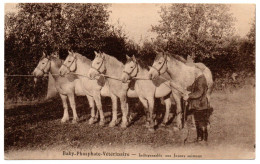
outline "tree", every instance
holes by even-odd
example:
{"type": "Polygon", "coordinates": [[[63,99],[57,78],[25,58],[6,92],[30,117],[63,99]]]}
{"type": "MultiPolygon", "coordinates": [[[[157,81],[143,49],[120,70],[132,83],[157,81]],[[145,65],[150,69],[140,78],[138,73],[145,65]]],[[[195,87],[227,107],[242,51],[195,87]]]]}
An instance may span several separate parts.
{"type": "MultiPolygon", "coordinates": [[[[86,55],[93,52],[93,50],[100,50],[105,44],[105,39],[108,34],[109,25],[107,23],[109,13],[107,10],[108,4],[75,4],[71,3],[67,4],[57,3],[20,3],[18,6],[18,12],[15,14],[5,14],[5,72],[8,74],[31,74],[43,52],[49,54],[55,51],[61,52],[60,54],[64,53],[63,57],[65,57],[68,48],[86,55]]],[[[14,90],[9,92],[11,93],[17,90],[22,90],[22,94],[24,90],[30,90],[27,85],[31,83],[32,79],[17,78],[14,80],[9,77],[7,84],[11,86],[14,90]]]]}
{"type": "Polygon", "coordinates": [[[167,44],[163,48],[174,53],[185,57],[188,55],[192,55],[196,59],[201,60],[207,58],[214,58],[214,56],[221,55],[223,52],[222,47],[227,44],[226,39],[233,35],[233,23],[234,19],[229,12],[229,6],[224,4],[172,4],[169,6],[165,6],[161,7],[161,17],[160,24],[152,27],[153,31],[157,32],[158,38],[162,38],[162,40],[167,40],[167,44]]]}

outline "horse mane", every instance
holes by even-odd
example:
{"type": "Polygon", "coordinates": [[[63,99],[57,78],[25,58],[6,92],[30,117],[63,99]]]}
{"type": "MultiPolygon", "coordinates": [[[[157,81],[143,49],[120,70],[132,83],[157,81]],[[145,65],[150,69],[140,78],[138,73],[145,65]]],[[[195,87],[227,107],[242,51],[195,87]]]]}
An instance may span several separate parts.
{"type": "Polygon", "coordinates": [[[182,57],[182,56],[174,54],[170,54],[169,52],[165,52],[167,56],[171,57],[185,64],[187,63],[187,60],[182,57]]]}
{"type": "MultiPolygon", "coordinates": [[[[147,64],[142,60],[138,58],[136,58],[137,62],[137,63],[142,69],[146,69],[149,70],[149,68],[147,64]]],[[[132,58],[128,58],[130,59],[127,59],[126,63],[128,63],[134,60],[132,58]]]]}
{"type": "Polygon", "coordinates": [[[53,56],[49,56],[49,59],[55,63],[58,68],[60,68],[62,64],[64,61],[64,60],[57,58],[59,57],[53,56]]]}
{"type": "Polygon", "coordinates": [[[74,52],[74,54],[75,54],[77,59],[81,60],[82,62],[87,64],[90,65],[91,65],[91,60],[84,56],[78,53],[74,52]]]}
{"type": "Polygon", "coordinates": [[[111,71],[110,70],[119,74],[121,74],[123,69],[123,63],[117,59],[113,56],[111,56],[105,53],[102,53],[105,55],[105,59],[107,71],[111,71]],[[122,69],[117,69],[120,68],[122,69]]]}

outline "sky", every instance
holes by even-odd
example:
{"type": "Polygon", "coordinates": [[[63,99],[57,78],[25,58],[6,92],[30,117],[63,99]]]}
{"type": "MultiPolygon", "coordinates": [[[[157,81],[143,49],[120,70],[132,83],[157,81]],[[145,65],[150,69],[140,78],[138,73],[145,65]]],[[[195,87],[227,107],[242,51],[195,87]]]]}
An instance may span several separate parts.
{"type": "MultiPolygon", "coordinates": [[[[161,4],[146,3],[132,4],[126,4],[113,3],[109,9],[111,11],[110,16],[109,23],[112,24],[117,25],[119,20],[120,25],[122,25],[129,38],[133,40],[137,43],[141,43],[143,40],[148,39],[155,38],[156,34],[151,32],[151,26],[157,24],[160,19],[160,15],[159,13],[161,4]]],[[[249,32],[251,26],[250,23],[254,20],[255,14],[255,5],[251,4],[232,4],[230,11],[236,19],[235,25],[236,29],[235,33],[243,37],[249,32]]],[[[5,4],[5,12],[17,12],[16,4],[5,4]]]]}
{"type": "MultiPolygon", "coordinates": [[[[125,30],[131,39],[132,39],[138,43],[141,37],[143,39],[147,38],[148,39],[157,36],[151,32],[151,25],[156,25],[160,19],[160,15],[159,13],[161,4],[112,4],[111,9],[112,13],[109,21],[113,24],[116,24],[117,20],[124,25],[125,30]]],[[[249,4],[232,4],[230,10],[230,11],[236,19],[235,25],[236,29],[236,33],[242,37],[243,37],[249,32],[253,18],[255,17],[255,5],[249,4]]]]}

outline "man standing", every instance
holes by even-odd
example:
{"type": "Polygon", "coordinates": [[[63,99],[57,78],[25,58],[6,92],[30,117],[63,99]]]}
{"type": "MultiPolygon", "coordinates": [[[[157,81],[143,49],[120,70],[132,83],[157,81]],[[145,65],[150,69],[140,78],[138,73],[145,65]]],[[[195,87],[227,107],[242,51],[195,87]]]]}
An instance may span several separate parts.
{"type": "Polygon", "coordinates": [[[200,69],[196,68],[195,75],[195,80],[191,87],[189,87],[191,93],[183,95],[183,99],[189,102],[189,110],[193,112],[197,134],[197,141],[200,142],[206,142],[208,138],[208,135],[207,126],[209,122],[208,120],[209,118],[209,105],[207,97],[207,92],[208,88],[206,79],[204,75],[200,69]]]}

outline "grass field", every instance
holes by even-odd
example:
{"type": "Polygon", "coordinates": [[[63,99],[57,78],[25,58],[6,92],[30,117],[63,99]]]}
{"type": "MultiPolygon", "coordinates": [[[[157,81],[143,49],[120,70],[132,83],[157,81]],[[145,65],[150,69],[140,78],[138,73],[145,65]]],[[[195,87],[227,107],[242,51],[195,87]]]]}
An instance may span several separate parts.
{"type": "MultiPolygon", "coordinates": [[[[61,100],[57,99],[35,105],[27,105],[5,109],[4,139],[5,159],[40,159],[44,158],[48,159],[71,158],[69,159],[80,158],[88,159],[91,158],[119,158],[160,159],[164,158],[168,159],[191,158],[214,158],[231,159],[238,158],[242,159],[247,158],[254,159],[255,143],[255,88],[250,86],[246,86],[231,93],[229,92],[215,91],[212,95],[212,104],[214,111],[211,117],[211,128],[209,131],[209,140],[207,146],[202,146],[192,142],[185,145],[182,144],[182,137],[183,131],[173,131],[173,122],[168,125],[164,128],[157,129],[154,133],[149,132],[143,125],[145,121],[145,117],[139,114],[135,114],[136,116],[132,124],[126,129],[122,129],[118,126],[110,129],[107,125],[101,128],[98,124],[90,125],[86,121],[89,117],[89,109],[85,98],[77,98],[77,110],[81,121],[77,124],[68,123],[62,124],[60,122],[63,112],[61,100]],[[63,151],[70,152],[101,152],[101,156],[97,154],[90,156],[76,156],[64,155],[63,151]],[[148,158],[142,153],[161,154],[162,157],[155,156],[148,158]],[[106,155],[106,152],[129,153],[128,157],[121,154],[106,155]]],[[[109,104],[104,107],[107,123],[109,123],[111,107],[109,104]]],[[[134,107],[133,113],[142,113],[142,108],[138,107],[134,107]]],[[[191,131],[190,140],[196,139],[195,131],[191,131]]],[[[157,109],[163,111],[163,107],[157,107],[157,109]]],[[[71,110],[69,115],[72,116],[71,110]]]]}

